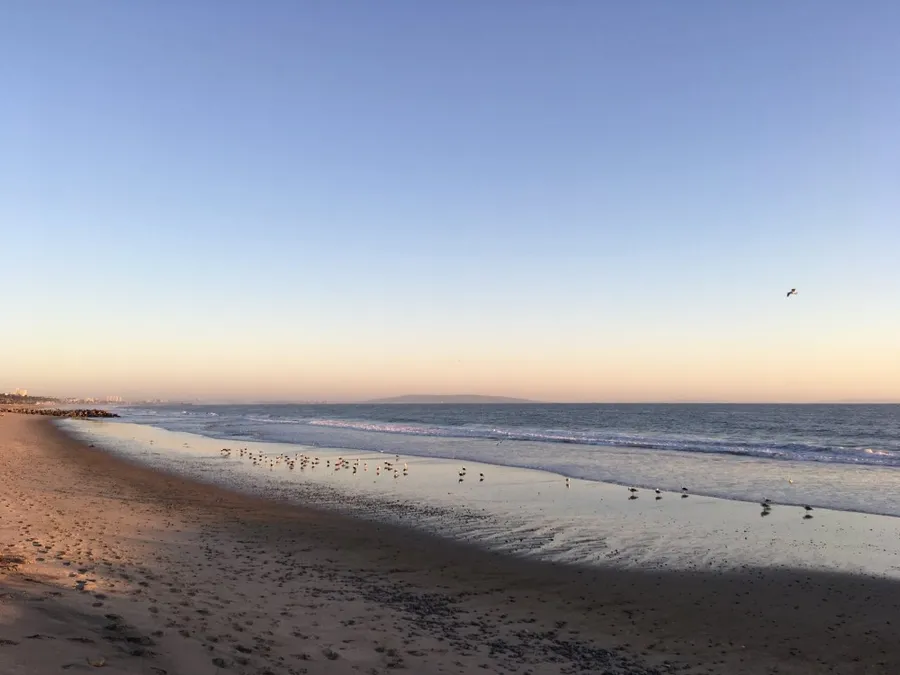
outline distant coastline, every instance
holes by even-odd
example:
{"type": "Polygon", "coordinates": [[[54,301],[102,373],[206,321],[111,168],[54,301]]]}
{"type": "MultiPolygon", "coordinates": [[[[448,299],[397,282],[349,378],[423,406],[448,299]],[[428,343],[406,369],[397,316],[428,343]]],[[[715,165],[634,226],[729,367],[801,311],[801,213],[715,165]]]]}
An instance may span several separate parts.
{"type": "Polygon", "coordinates": [[[542,402],[532,400],[508,397],[475,395],[407,395],[403,396],[384,398],[365,401],[366,404],[497,404],[501,403],[512,404],[534,404],[542,402]]]}

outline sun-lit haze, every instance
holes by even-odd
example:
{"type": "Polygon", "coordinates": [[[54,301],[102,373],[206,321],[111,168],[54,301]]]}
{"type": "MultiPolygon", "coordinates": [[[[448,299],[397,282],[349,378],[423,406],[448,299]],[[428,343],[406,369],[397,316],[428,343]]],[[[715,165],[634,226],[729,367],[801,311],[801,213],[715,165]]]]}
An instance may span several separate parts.
{"type": "Polygon", "coordinates": [[[900,400],[900,41],[900,4],[889,2],[619,3],[489,2],[86,2],[75,3],[10,2],[0,22],[0,261],[4,279],[0,332],[0,388],[60,395],[261,400],[352,400],[416,393],[500,395],[563,401],[771,401],[900,400]]]}

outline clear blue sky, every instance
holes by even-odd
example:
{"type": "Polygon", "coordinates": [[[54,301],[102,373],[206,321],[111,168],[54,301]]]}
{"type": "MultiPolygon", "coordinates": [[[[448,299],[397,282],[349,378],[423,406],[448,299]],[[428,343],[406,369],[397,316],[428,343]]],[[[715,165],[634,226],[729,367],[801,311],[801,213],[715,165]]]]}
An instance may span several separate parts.
{"type": "Polygon", "coordinates": [[[900,2],[681,2],[348,1],[38,2],[5,3],[0,28],[0,265],[17,290],[3,293],[0,385],[69,393],[346,398],[425,391],[491,393],[580,400],[900,397],[900,2]],[[799,351],[800,365],[787,366],[782,351],[799,351]]]}

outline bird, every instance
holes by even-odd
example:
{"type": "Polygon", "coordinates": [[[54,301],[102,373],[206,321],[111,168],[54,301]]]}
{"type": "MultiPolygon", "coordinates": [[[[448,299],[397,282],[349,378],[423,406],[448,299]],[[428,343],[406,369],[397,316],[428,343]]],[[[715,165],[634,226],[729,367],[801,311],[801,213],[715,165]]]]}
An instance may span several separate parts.
{"type": "Polygon", "coordinates": [[[787,291],[786,297],[788,297],[788,298],[793,295],[797,295],[797,290],[796,288],[792,288],[788,293],[787,291]]]}
{"type": "Polygon", "coordinates": [[[804,505],[803,508],[807,511],[812,511],[813,509],[814,508],[808,505],[804,505]]]}
{"type": "Polygon", "coordinates": [[[661,490],[657,488],[656,487],[655,492],[658,496],[659,495],[661,494],[661,490]]]}
{"type": "Polygon", "coordinates": [[[633,487],[631,487],[627,489],[633,493],[639,492],[638,491],[638,489],[633,487]]]}

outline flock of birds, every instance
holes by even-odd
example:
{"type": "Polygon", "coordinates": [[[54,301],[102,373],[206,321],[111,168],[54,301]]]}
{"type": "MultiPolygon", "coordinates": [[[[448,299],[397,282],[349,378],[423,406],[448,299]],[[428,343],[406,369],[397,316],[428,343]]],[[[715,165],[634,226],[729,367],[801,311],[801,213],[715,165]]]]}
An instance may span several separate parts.
{"type": "MultiPolygon", "coordinates": [[[[292,456],[285,453],[281,453],[277,455],[268,455],[260,451],[254,451],[247,448],[237,449],[237,458],[249,460],[253,466],[267,467],[271,470],[283,466],[291,471],[299,467],[302,472],[307,469],[314,470],[321,466],[321,458],[303,453],[296,453],[292,456]]],[[[395,455],[394,461],[386,460],[373,463],[373,470],[376,477],[382,476],[382,472],[386,475],[391,475],[396,479],[409,476],[409,470],[408,463],[404,462],[401,471],[399,455],[395,455]]],[[[329,459],[325,459],[325,468],[337,472],[343,470],[349,470],[356,475],[361,469],[364,473],[369,471],[369,462],[358,459],[346,459],[339,457],[333,462],[329,459]]],[[[463,466],[458,473],[458,482],[462,484],[467,474],[467,468],[463,466]]],[[[231,457],[234,451],[230,448],[222,448],[220,452],[222,457],[231,457]]],[[[486,479],[484,473],[479,473],[479,483],[486,479]]]]}
{"type": "MultiPolygon", "coordinates": [[[[629,487],[628,490],[631,494],[628,500],[634,500],[638,499],[638,495],[639,489],[634,487],[629,487]]],[[[663,493],[659,488],[654,489],[655,500],[661,500],[663,497],[663,493]]],[[[687,487],[682,486],[681,491],[681,498],[684,499],[689,496],[687,487]]],[[[568,477],[566,480],[566,486],[569,487],[568,477]]]]}
{"type": "MultiPolygon", "coordinates": [[[[765,517],[771,514],[772,503],[770,499],[766,498],[760,504],[762,507],[761,517],[765,517]]],[[[814,509],[809,505],[803,505],[802,509],[803,508],[806,512],[803,518],[805,520],[813,518],[810,512],[814,509]]]]}
{"type": "MultiPolygon", "coordinates": [[[[321,458],[304,453],[268,455],[260,451],[254,451],[247,448],[242,448],[237,451],[239,459],[247,459],[255,466],[267,467],[271,470],[282,466],[292,471],[299,466],[300,471],[313,470],[321,466],[321,458]]],[[[409,464],[405,462],[400,470],[400,455],[395,455],[393,461],[385,460],[373,463],[374,474],[377,478],[383,473],[396,479],[409,476],[409,464]]],[[[369,462],[358,459],[347,459],[339,456],[333,463],[330,459],[325,459],[325,468],[334,472],[349,470],[356,475],[360,469],[364,472],[369,472],[369,462]]],[[[763,509],[760,515],[764,517],[770,515],[773,504],[771,500],[767,498],[760,503],[763,509]]],[[[637,500],[640,489],[629,486],[629,500],[637,500]]],[[[462,466],[457,475],[458,483],[463,483],[467,475],[466,467],[462,466]]],[[[802,505],[805,512],[804,519],[811,519],[812,506],[802,505]]],[[[232,448],[221,448],[221,456],[230,458],[233,452],[232,448]]],[[[688,487],[682,486],[680,496],[683,500],[689,497],[688,487]]],[[[663,491],[658,488],[653,490],[657,501],[663,499],[663,491]]],[[[571,487],[570,478],[565,477],[565,485],[567,489],[571,487]]],[[[479,482],[484,482],[485,475],[482,471],[479,475],[479,482]]]]}
{"type": "MultiPolygon", "coordinates": [[[[307,469],[314,470],[321,466],[321,458],[303,453],[296,453],[292,456],[285,453],[281,453],[277,455],[268,455],[260,451],[254,451],[247,448],[242,448],[237,451],[239,459],[249,459],[253,466],[267,467],[271,470],[283,466],[289,470],[293,470],[299,467],[302,472],[307,469]]],[[[369,462],[363,462],[359,459],[346,459],[339,457],[333,462],[329,459],[325,459],[325,468],[332,471],[351,470],[354,475],[361,469],[364,473],[369,471],[369,462]]],[[[407,477],[409,472],[408,464],[404,463],[401,471],[399,464],[399,455],[396,455],[394,461],[385,460],[374,464],[374,472],[376,476],[380,476],[383,468],[385,475],[393,475],[393,478],[407,477]]],[[[228,448],[221,448],[222,457],[232,457],[233,450],[228,448]]]]}
{"type": "MultiPolygon", "coordinates": [[[[766,498],[760,503],[763,509],[760,515],[763,517],[770,515],[773,504],[770,498],[766,498]]],[[[805,520],[814,518],[810,512],[813,511],[813,507],[809,505],[803,505],[803,508],[806,512],[803,518],[805,520]]],[[[634,500],[638,499],[638,495],[639,489],[634,487],[629,487],[628,490],[631,493],[628,500],[634,500]]],[[[663,492],[658,488],[654,490],[655,496],[655,500],[661,500],[663,497],[663,492]]],[[[688,498],[688,488],[683,486],[681,489],[681,499],[688,498]]],[[[566,487],[569,487],[569,479],[566,477],[566,487]]],[[[793,480],[788,481],[793,485],[793,480]]]]}

